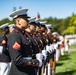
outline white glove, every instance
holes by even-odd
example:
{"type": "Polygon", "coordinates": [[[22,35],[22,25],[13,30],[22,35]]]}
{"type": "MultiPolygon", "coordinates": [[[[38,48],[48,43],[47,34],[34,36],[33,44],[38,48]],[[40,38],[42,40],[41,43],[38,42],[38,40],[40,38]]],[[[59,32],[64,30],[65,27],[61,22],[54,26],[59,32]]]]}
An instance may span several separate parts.
{"type": "Polygon", "coordinates": [[[46,60],[47,56],[47,51],[46,50],[42,50],[42,55],[44,56],[44,60],[46,60]]]}
{"type": "Polygon", "coordinates": [[[50,52],[50,46],[46,45],[46,51],[50,52]]]}
{"type": "Polygon", "coordinates": [[[37,53],[36,55],[36,59],[39,60],[39,67],[41,67],[43,63],[42,64],[43,55],[41,53],[37,53]]]}

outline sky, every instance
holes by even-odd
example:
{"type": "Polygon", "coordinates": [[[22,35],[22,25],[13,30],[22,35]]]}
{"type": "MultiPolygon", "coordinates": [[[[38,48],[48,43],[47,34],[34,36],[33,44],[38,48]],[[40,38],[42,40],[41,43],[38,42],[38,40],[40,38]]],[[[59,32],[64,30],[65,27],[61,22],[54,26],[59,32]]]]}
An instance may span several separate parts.
{"type": "Polygon", "coordinates": [[[51,17],[62,18],[66,18],[72,15],[72,13],[75,13],[76,15],[76,0],[0,0],[0,20],[5,19],[3,18],[7,18],[12,19],[8,16],[13,12],[13,7],[16,7],[17,11],[21,5],[22,8],[26,8],[29,9],[27,13],[28,13],[29,16],[34,17],[38,14],[36,13],[39,12],[41,17],[41,19],[50,17],[51,15],[51,17]]]}

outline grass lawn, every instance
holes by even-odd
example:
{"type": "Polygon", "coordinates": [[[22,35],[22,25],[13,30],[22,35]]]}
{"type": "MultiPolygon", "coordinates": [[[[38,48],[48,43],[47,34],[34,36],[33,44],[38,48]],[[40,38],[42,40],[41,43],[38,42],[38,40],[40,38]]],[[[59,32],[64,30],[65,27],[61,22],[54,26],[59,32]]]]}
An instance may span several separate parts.
{"type": "Polygon", "coordinates": [[[56,66],[56,75],[76,75],[76,52],[73,52],[66,54],[63,56],[61,56],[59,61],[57,61],[56,66]]]}

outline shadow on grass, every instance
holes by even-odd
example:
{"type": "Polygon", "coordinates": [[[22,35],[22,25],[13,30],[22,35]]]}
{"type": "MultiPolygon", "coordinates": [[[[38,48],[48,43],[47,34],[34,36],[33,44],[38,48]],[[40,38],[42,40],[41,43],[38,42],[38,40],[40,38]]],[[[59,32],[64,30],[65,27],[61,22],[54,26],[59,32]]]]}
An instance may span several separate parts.
{"type": "Polygon", "coordinates": [[[71,59],[69,58],[69,54],[64,54],[66,55],[61,56],[59,60],[59,61],[71,59]]]}
{"type": "Polygon", "coordinates": [[[54,75],[76,75],[76,70],[72,70],[74,71],[71,71],[61,72],[54,75]]]}
{"type": "Polygon", "coordinates": [[[61,66],[65,63],[56,63],[56,66],[61,66]]]}

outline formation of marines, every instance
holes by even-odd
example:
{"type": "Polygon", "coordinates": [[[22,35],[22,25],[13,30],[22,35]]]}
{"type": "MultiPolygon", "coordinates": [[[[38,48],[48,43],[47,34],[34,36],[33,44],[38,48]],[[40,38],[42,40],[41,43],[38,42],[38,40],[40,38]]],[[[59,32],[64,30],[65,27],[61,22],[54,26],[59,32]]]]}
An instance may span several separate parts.
{"type": "Polygon", "coordinates": [[[28,9],[20,9],[16,11],[15,11],[9,15],[11,16],[9,17],[12,17],[14,22],[14,24],[12,25],[10,25],[7,23],[1,26],[0,27],[2,31],[0,38],[0,50],[2,50],[0,54],[1,54],[0,59],[0,70],[1,74],[0,75],[55,75],[56,63],[57,59],[58,61],[60,56],[59,51],[61,47],[59,42],[60,42],[59,38],[58,33],[52,31],[52,26],[48,24],[47,26],[46,22],[42,22],[39,20],[38,19],[29,17],[27,14],[28,9]]]}

